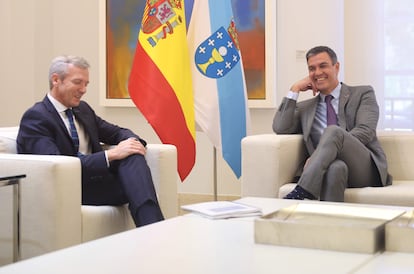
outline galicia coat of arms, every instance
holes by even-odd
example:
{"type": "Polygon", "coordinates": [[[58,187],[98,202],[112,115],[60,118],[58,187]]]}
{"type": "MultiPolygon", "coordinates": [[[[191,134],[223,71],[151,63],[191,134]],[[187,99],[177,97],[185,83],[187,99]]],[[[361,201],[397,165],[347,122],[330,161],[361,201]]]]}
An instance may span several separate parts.
{"type": "Polygon", "coordinates": [[[221,27],[217,30],[197,47],[195,54],[195,61],[197,69],[204,75],[210,78],[220,78],[226,75],[240,60],[239,47],[236,30],[235,29],[234,21],[231,21],[230,25],[227,30],[223,27],[221,27]]]}

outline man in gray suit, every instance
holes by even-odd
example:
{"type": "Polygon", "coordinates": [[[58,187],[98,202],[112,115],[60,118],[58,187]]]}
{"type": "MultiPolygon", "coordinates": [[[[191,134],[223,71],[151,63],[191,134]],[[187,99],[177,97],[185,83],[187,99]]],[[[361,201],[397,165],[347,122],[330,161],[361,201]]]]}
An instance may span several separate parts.
{"type": "Polygon", "coordinates": [[[301,176],[295,189],[283,198],[290,199],[317,199],[329,201],[344,201],[344,192],[347,187],[385,186],[392,183],[392,177],[388,174],[386,157],[377,139],[376,128],[379,116],[379,109],[373,88],[369,86],[349,86],[338,81],[338,74],[340,66],[334,51],[328,47],[318,46],[308,51],[306,55],[308,66],[309,75],[293,84],[288,94],[283,100],[276,113],[273,122],[273,130],[278,134],[303,134],[304,142],[309,156],[305,162],[301,176]],[[301,102],[297,102],[300,92],[305,92],[311,90],[315,97],[301,102]]]}

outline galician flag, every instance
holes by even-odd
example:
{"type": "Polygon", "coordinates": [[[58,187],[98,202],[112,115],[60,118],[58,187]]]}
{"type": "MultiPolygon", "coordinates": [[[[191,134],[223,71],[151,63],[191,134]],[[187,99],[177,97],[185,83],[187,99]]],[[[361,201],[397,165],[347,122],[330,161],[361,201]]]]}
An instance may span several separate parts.
{"type": "Polygon", "coordinates": [[[186,33],[186,22],[184,0],[147,0],[140,30],[135,54],[129,78],[129,94],[134,103],[151,125],[163,143],[176,145],[178,158],[178,170],[181,180],[185,179],[193,168],[195,161],[195,120],[192,81],[186,33]]]}
{"type": "Polygon", "coordinates": [[[216,148],[221,152],[223,157],[238,178],[241,174],[241,139],[247,135],[250,124],[250,117],[247,102],[247,95],[241,55],[239,49],[236,28],[233,18],[231,0],[200,0],[194,2],[193,11],[189,22],[188,39],[190,54],[194,93],[196,120],[197,124],[208,137],[216,148]]]}

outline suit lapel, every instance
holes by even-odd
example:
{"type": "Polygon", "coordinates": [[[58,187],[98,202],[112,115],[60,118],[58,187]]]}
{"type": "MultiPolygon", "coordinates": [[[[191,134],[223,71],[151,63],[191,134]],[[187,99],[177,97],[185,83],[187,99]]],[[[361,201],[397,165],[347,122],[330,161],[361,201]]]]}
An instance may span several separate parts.
{"type": "Polygon", "coordinates": [[[52,120],[57,122],[58,126],[58,127],[63,133],[64,135],[65,133],[71,142],[72,142],[71,136],[70,136],[68,131],[60,115],[52,104],[47,96],[46,95],[43,101],[43,102],[47,111],[51,114],[49,115],[55,116],[54,120],[53,118],[52,120]]]}
{"type": "Polygon", "coordinates": [[[303,132],[305,140],[308,140],[309,138],[312,127],[316,112],[318,101],[319,103],[320,97],[319,95],[314,98],[313,98],[311,102],[307,107],[304,112],[305,116],[305,120],[304,118],[305,123],[303,126],[303,132]]]}
{"type": "Polygon", "coordinates": [[[341,128],[346,129],[345,109],[345,107],[349,99],[350,94],[350,90],[349,89],[346,85],[342,83],[341,87],[339,100],[338,117],[338,123],[341,128]]]}
{"type": "Polygon", "coordinates": [[[320,98],[320,96],[318,95],[310,101],[303,111],[304,111],[304,115],[303,119],[304,123],[302,126],[304,140],[306,146],[309,153],[312,154],[314,150],[313,143],[311,140],[310,135],[315,116],[318,102],[319,102],[320,98]]]}

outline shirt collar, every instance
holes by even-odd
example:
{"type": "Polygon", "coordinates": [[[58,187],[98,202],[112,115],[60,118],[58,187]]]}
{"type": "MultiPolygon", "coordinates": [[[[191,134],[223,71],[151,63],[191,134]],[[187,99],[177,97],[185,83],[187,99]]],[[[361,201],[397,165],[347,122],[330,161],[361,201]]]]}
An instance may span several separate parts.
{"type": "Polygon", "coordinates": [[[61,103],[53,97],[50,93],[50,91],[47,95],[48,98],[51,102],[53,106],[54,106],[58,113],[64,112],[68,108],[61,103]]]}
{"type": "MultiPolygon", "coordinates": [[[[338,83],[338,84],[334,90],[332,91],[330,95],[331,95],[335,98],[333,99],[339,99],[341,86],[341,83],[338,83]]],[[[320,93],[320,99],[323,103],[325,100],[326,95],[320,93]]]]}

